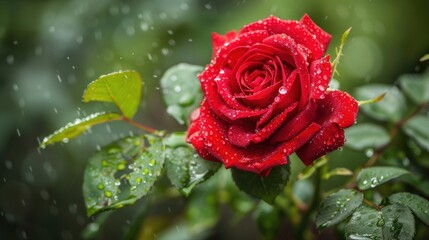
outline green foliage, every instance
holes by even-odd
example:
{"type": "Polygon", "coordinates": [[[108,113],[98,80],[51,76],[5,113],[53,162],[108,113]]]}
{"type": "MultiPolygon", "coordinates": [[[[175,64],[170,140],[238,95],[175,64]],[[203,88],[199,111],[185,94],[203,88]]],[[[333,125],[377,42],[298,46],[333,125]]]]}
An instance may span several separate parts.
{"type": "Polygon", "coordinates": [[[343,221],[353,213],[355,209],[359,207],[362,203],[363,199],[363,194],[355,190],[349,189],[343,189],[339,191],[328,195],[326,199],[321,203],[319,212],[316,219],[316,225],[319,230],[322,230],[326,228],[337,224],[343,221]]]}
{"type": "Polygon", "coordinates": [[[142,88],[142,81],[139,75],[136,71],[121,71],[101,76],[91,83],[90,83],[84,93],[82,100],[85,102],[96,101],[109,102],[113,103],[124,116],[128,118],[132,118],[138,110],[140,103],[142,88]]]}
{"type": "Polygon", "coordinates": [[[359,100],[364,100],[371,99],[375,98],[381,94],[386,93],[384,99],[379,102],[375,104],[367,104],[361,107],[362,111],[371,117],[378,120],[399,121],[405,114],[406,110],[405,99],[400,91],[396,87],[387,85],[379,84],[370,84],[357,88],[355,91],[355,97],[359,100]]]}
{"type": "Polygon", "coordinates": [[[189,124],[189,117],[192,111],[198,107],[202,98],[202,94],[197,76],[203,69],[204,67],[182,63],[172,67],[165,72],[161,79],[161,85],[164,101],[167,106],[167,113],[174,117],[180,124],[189,124]]]}
{"type": "Polygon", "coordinates": [[[429,201],[417,195],[405,192],[400,192],[402,193],[397,193],[390,196],[389,197],[388,199],[390,203],[403,205],[406,206],[411,209],[418,219],[428,226],[429,226],[429,201]]]}
{"type": "Polygon", "coordinates": [[[401,168],[393,167],[389,167],[385,166],[387,167],[372,167],[363,169],[359,174],[357,178],[358,185],[359,189],[364,190],[366,190],[374,188],[384,183],[408,173],[410,173],[406,170],[401,168]]]}
{"type": "Polygon", "coordinates": [[[263,177],[254,173],[241,171],[237,169],[233,168],[232,171],[233,180],[241,191],[243,191],[254,197],[259,198],[265,201],[270,204],[273,204],[276,197],[280,192],[282,192],[289,178],[290,174],[290,168],[289,163],[285,165],[279,166],[272,168],[268,176],[263,177]]]}
{"type": "Polygon", "coordinates": [[[50,144],[53,144],[58,142],[62,142],[67,143],[70,139],[75,137],[79,135],[93,126],[97,124],[104,123],[109,121],[120,120],[122,116],[116,113],[109,113],[101,112],[92,114],[85,118],[81,119],[77,119],[73,122],[69,123],[65,126],[56,131],[50,135],[44,138],[40,146],[43,148],[50,144]]]}
{"type": "Polygon", "coordinates": [[[364,150],[370,148],[376,148],[384,145],[388,143],[390,139],[389,135],[384,128],[375,124],[364,123],[362,124],[358,124],[353,126],[346,130],[346,140],[347,138],[346,146],[358,150],[364,150]]]}
{"type": "Polygon", "coordinates": [[[351,219],[348,224],[345,225],[345,238],[351,240],[361,239],[382,240],[383,238],[383,233],[382,226],[384,225],[384,221],[382,217],[382,213],[372,208],[363,205],[356,209],[356,210],[353,214],[351,219]]]}
{"type": "Polygon", "coordinates": [[[421,147],[427,151],[429,151],[429,116],[419,115],[408,121],[403,127],[404,132],[412,139],[421,147]]]}
{"type": "Polygon", "coordinates": [[[401,89],[404,93],[408,97],[414,102],[418,104],[424,103],[429,101],[429,74],[405,74],[401,76],[400,75],[399,82],[401,89]]]}
{"type": "Polygon", "coordinates": [[[266,203],[261,201],[258,205],[258,206],[255,210],[253,216],[255,219],[260,233],[263,237],[263,239],[275,239],[276,235],[280,228],[281,220],[281,216],[278,209],[266,203]]]}
{"type": "Polygon", "coordinates": [[[414,217],[411,212],[407,207],[401,205],[393,204],[395,205],[390,205],[383,207],[381,211],[382,213],[382,217],[384,224],[379,223],[382,225],[383,239],[388,240],[392,239],[409,240],[413,239],[415,232],[415,224],[414,217]]]}
{"type": "Polygon", "coordinates": [[[140,198],[147,194],[150,189],[161,172],[164,161],[164,147],[160,138],[148,135],[143,136],[123,138],[103,148],[91,157],[85,170],[83,190],[88,215],[92,215],[98,212],[107,210],[120,208],[126,205],[132,204],[140,198]]]}
{"type": "Polygon", "coordinates": [[[193,188],[197,185],[203,182],[213,175],[221,165],[219,163],[207,161],[199,157],[192,148],[191,146],[185,143],[185,133],[173,133],[164,140],[166,147],[166,164],[167,176],[173,185],[177,188],[186,196],[188,196],[193,188]]]}

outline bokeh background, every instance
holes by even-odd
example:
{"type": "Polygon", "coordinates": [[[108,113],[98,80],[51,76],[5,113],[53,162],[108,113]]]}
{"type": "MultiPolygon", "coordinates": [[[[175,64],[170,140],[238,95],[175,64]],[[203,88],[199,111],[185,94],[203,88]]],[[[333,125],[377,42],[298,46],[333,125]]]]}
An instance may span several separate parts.
{"type": "MultiPolygon", "coordinates": [[[[425,53],[429,53],[428,0],[399,1],[379,0],[335,0],[325,1],[303,0],[174,0],[137,0],[128,1],[106,0],[101,1],[73,0],[8,1],[0,0],[0,239],[81,239],[83,230],[93,219],[86,217],[81,188],[85,164],[92,153],[106,143],[137,130],[122,123],[114,123],[93,128],[90,132],[66,144],[56,145],[43,150],[37,148],[42,138],[74,119],[112,106],[94,103],[83,104],[80,100],[86,85],[101,75],[119,70],[134,69],[140,73],[145,83],[144,101],[136,119],[148,125],[161,129],[173,130],[184,129],[167,116],[159,92],[159,79],[167,68],[181,62],[204,65],[211,60],[211,32],[224,33],[232,29],[239,29],[245,24],[273,15],[287,19],[299,19],[307,12],[317,24],[334,36],[329,51],[333,57],[342,33],[349,27],[353,28],[339,67],[341,89],[352,92],[355,87],[370,83],[379,82],[394,83],[400,74],[423,72],[428,65],[418,61],[425,53]]],[[[98,239],[120,239],[129,223],[136,208],[128,207],[117,212],[99,232],[98,239]]],[[[218,227],[214,236],[250,236],[257,238],[251,224],[244,220],[241,226],[218,227]]],[[[340,153],[343,166],[354,165],[353,160],[363,157],[346,149],[340,153]]]]}

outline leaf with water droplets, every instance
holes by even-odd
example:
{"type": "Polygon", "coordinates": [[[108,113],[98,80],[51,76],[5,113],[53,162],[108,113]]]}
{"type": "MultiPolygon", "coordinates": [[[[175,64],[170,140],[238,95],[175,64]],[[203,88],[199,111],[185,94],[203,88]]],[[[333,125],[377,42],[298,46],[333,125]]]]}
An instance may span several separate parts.
{"type": "Polygon", "coordinates": [[[382,212],[372,208],[362,205],[356,209],[352,216],[350,220],[345,226],[345,238],[348,240],[383,240],[383,232],[382,228],[383,222],[382,212]]]}
{"type": "Polygon", "coordinates": [[[377,125],[368,123],[361,124],[355,125],[349,128],[345,131],[347,142],[344,144],[348,147],[358,150],[362,150],[370,148],[376,148],[384,145],[389,142],[390,138],[388,134],[385,129],[377,125]]]}
{"type": "Polygon", "coordinates": [[[358,185],[359,189],[364,190],[371,189],[376,187],[386,182],[399,177],[410,172],[402,168],[394,167],[384,167],[379,166],[381,167],[372,167],[363,169],[359,174],[357,178],[358,185]]]}
{"type": "Polygon", "coordinates": [[[429,76],[428,72],[423,74],[405,74],[400,76],[399,79],[400,86],[403,92],[414,102],[418,104],[424,103],[429,101],[429,76]]]}
{"type": "Polygon", "coordinates": [[[379,102],[374,104],[368,104],[361,106],[362,111],[369,116],[375,119],[380,120],[387,120],[395,122],[401,119],[405,114],[407,109],[405,99],[401,92],[399,91],[397,87],[388,85],[380,84],[370,84],[360,87],[355,90],[355,95],[356,99],[361,100],[366,100],[375,98],[381,94],[386,93],[385,97],[379,102]]]}
{"type": "Polygon", "coordinates": [[[107,210],[120,208],[126,205],[130,205],[148,193],[148,192],[161,172],[164,161],[164,146],[161,139],[157,137],[149,135],[144,135],[137,137],[127,137],[114,142],[109,145],[104,147],[90,158],[84,174],[83,192],[88,215],[90,216],[98,212],[107,210]]]}
{"type": "Polygon", "coordinates": [[[101,76],[97,79],[89,84],[86,89],[83,96],[83,102],[97,101],[108,102],[112,102],[120,111],[123,115],[129,118],[133,117],[137,111],[140,104],[142,88],[142,81],[140,75],[135,71],[120,71],[101,76]]]}
{"type": "Polygon", "coordinates": [[[381,213],[382,211],[382,222],[378,222],[378,225],[382,227],[383,235],[384,240],[398,239],[403,240],[410,240],[414,238],[415,230],[415,222],[414,217],[409,208],[403,205],[393,204],[394,205],[389,205],[382,208],[381,213]]]}
{"type": "Polygon", "coordinates": [[[405,192],[400,192],[402,193],[397,193],[392,195],[388,198],[390,203],[394,203],[399,204],[406,206],[412,210],[419,220],[420,220],[427,226],[429,226],[429,201],[417,195],[405,192]]]}
{"type": "Polygon", "coordinates": [[[326,228],[337,224],[343,221],[348,217],[362,204],[363,198],[363,194],[355,190],[351,189],[342,189],[339,191],[328,195],[326,199],[321,203],[320,208],[318,214],[316,218],[316,225],[319,230],[322,230],[326,228]]]}
{"type": "Polygon", "coordinates": [[[204,69],[200,66],[182,63],[169,68],[163,75],[160,82],[164,101],[167,106],[167,113],[174,117],[180,124],[189,123],[189,118],[192,111],[198,107],[202,98],[202,93],[197,75],[204,69]]]}
{"type": "Polygon", "coordinates": [[[193,188],[197,185],[203,182],[212,176],[219,168],[221,164],[214,162],[205,160],[199,157],[199,156],[191,146],[185,142],[185,133],[176,132],[168,136],[164,141],[166,148],[166,164],[167,176],[175,187],[179,189],[185,196],[188,196],[193,188]]]}
{"type": "Polygon", "coordinates": [[[429,151],[429,117],[424,115],[420,115],[411,119],[403,125],[403,129],[406,135],[413,139],[418,145],[427,151],[429,151]]]}
{"type": "Polygon", "coordinates": [[[88,129],[94,125],[110,121],[120,120],[122,116],[116,113],[111,113],[101,112],[99,113],[95,113],[88,116],[82,119],[77,119],[73,122],[69,123],[65,126],[56,131],[52,134],[44,138],[40,146],[41,148],[45,148],[47,145],[56,143],[57,142],[62,142],[67,143],[70,139],[75,137],[81,134],[88,129]]]}
{"type": "Polygon", "coordinates": [[[273,204],[276,197],[284,188],[289,178],[290,174],[290,168],[289,163],[285,165],[279,166],[272,168],[269,175],[264,177],[250,172],[243,171],[233,168],[232,171],[233,180],[241,191],[243,191],[250,195],[263,200],[270,204],[273,204]]]}

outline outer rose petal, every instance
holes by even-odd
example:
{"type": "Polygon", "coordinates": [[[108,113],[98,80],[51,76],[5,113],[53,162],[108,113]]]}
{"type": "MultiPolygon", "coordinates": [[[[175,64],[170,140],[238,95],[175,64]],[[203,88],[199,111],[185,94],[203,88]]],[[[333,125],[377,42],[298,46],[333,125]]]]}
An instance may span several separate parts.
{"type": "Polygon", "coordinates": [[[217,54],[216,53],[221,46],[228,42],[236,37],[237,33],[235,31],[231,31],[229,32],[228,32],[224,35],[223,36],[217,33],[213,33],[212,36],[213,54],[217,54]]]}
{"type": "Polygon", "coordinates": [[[327,89],[332,73],[332,69],[331,64],[329,60],[329,55],[326,56],[320,59],[313,61],[310,66],[311,86],[312,91],[311,92],[311,98],[316,98],[318,99],[324,97],[326,89],[327,89]]]}
{"type": "Polygon", "coordinates": [[[302,18],[301,17],[300,23],[304,25],[307,30],[314,34],[317,40],[322,44],[325,53],[327,49],[331,39],[331,35],[327,33],[314,23],[311,19],[306,13],[302,18]]]}
{"type": "Polygon", "coordinates": [[[303,162],[305,165],[309,165],[313,163],[313,161],[322,156],[332,151],[337,149],[343,145],[345,141],[344,133],[343,129],[341,129],[339,125],[335,123],[330,123],[327,127],[323,129],[316,135],[314,137],[311,141],[306,144],[296,152],[298,156],[303,162]]]}
{"type": "Polygon", "coordinates": [[[203,102],[201,108],[200,125],[202,130],[207,151],[216,158],[223,162],[226,168],[234,167],[246,171],[262,174],[272,168],[272,167],[282,165],[287,163],[287,156],[291,154],[310,140],[313,136],[320,128],[317,124],[312,124],[292,141],[280,144],[260,144],[256,145],[251,148],[242,148],[231,145],[226,137],[227,135],[228,127],[225,122],[216,117],[210,109],[207,102],[203,102]]]}
{"type": "Polygon", "coordinates": [[[352,126],[355,122],[357,117],[358,111],[358,104],[356,100],[347,93],[337,90],[331,90],[326,92],[325,98],[321,99],[316,102],[318,106],[317,113],[315,121],[321,125],[325,126],[328,124],[333,122],[338,124],[342,128],[346,128],[352,126]]]}
{"type": "Polygon", "coordinates": [[[281,34],[285,34],[291,37],[298,43],[307,48],[311,51],[311,58],[316,59],[322,57],[326,50],[325,46],[320,43],[314,33],[309,31],[306,26],[299,22],[295,21],[287,20],[283,20],[273,16],[271,16],[263,20],[252,23],[244,27],[240,30],[239,34],[260,30],[264,30],[268,31],[272,35],[281,34]]]}
{"type": "Polygon", "coordinates": [[[192,144],[199,155],[203,158],[207,160],[215,161],[219,161],[219,160],[212,156],[207,150],[205,146],[204,141],[200,127],[201,125],[199,115],[200,117],[200,108],[197,109],[192,112],[191,117],[191,123],[187,133],[186,140],[187,142],[192,144]]]}

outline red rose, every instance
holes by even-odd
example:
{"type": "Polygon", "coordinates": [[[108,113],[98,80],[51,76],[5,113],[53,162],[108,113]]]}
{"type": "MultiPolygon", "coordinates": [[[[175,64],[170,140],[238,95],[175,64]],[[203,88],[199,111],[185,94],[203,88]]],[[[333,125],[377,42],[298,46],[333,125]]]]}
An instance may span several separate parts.
{"type": "Polygon", "coordinates": [[[316,25],[309,16],[305,15],[300,21],[282,20],[272,16],[244,27],[237,33],[233,31],[223,36],[214,33],[212,37],[214,54],[211,62],[199,76],[204,95],[201,105],[191,116],[191,125],[188,131],[187,139],[202,157],[209,160],[223,162],[226,168],[232,167],[264,175],[268,174],[272,167],[287,163],[289,155],[295,152],[307,166],[317,158],[342,146],[345,142],[344,129],[354,124],[358,111],[358,103],[348,94],[341,91],[327,89],[332,73],[329,56],[324,56],[331,38],[331,36],[316,25]]]}

